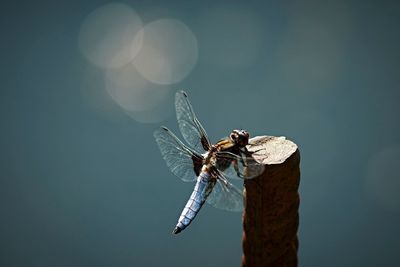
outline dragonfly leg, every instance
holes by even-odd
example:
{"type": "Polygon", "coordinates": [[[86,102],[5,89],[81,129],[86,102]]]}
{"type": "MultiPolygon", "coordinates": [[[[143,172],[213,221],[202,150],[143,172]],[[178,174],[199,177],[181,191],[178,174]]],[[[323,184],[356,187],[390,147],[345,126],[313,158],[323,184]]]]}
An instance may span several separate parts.
{"type": "Polygon", "coordinates": [[[217,176],[220,180],[221,181],[227,186],[228,184],[228,182],[226,178],[221,174],[220,174],[217,176]]]}
{"type": "Polygon", "coordinates": [[[249,151],[246,147],[244,147],[243,152],[246,156],[252,156],[252,154],[254,154],[260,151],[264,150],[265,149],[261,148],[257,150],[253,151],[249,151]]]}
{"type": "MultiPolygon", "coordinates": [[[[232,163],[238,177],[243,178],[245,177],[241,174],[239,169],[237,160],[234,160],[232,163]]],[[[241,161],[245,167],[245,164],[243,160],[243,158],[241,158],[241,161]]]]}
{"type": "Polygon", "coordinates": [[[262,148],[251,152],[251,154],[254,154],[265,149],[262,148]]]}

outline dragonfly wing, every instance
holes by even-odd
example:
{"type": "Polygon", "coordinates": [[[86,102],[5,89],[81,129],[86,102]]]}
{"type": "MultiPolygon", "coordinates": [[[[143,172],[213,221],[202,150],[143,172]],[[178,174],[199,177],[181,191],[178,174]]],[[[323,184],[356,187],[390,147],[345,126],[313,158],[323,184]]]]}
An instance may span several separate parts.
{"type": "Polygon", "coordinates": [[[225,210],[230,211],[239,212],[243,210],[243,196],[242,191],[225,179],[226,178],[222,177],[217,178],[217,181],[212,191],[208,197],[206,201],[211,205],[216,208],[225,210]]]}
{"type": "Polygon", "coordinates": [[[199,152],[203,151],[209,151],[211,144],[203,127],[200,123],[195,114],[193,108],[189,102],[187,94],[183,90],[176,93],[175,99],[175,103],[177,119],[179,126],[181,132],[185,140],[194,150],[199,152]]]}
{"type": "Polygon", "coordinates": [[[189,182],[195,181],[200,172],[202,165],[203,161],[203,157],[182,143],[170,130],[165,127],[161,127],[160,129],[155,130],[154,135],[156,141],[163,157],[167,165],[173,173],[184,181],[189,182]]]}
{"type": "Polygon", "coordinates": [[[216,166],[219,171],[224,175],[224,177],[235,179],[251,179],[258,176],[263,172],[265,167],[250,156],[234,154],[230,152],[217,152],[217,161],[216,166]]]}

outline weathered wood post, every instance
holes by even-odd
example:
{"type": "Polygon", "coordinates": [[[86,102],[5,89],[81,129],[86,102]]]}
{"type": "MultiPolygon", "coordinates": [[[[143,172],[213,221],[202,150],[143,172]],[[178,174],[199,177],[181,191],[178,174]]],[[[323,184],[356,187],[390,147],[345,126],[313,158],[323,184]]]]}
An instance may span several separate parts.
{"type": "Polygon", "coordinates": [[[300,178],[300,155],[297,145],[283,137],[261,136],[250,139],[249,151],[257,151],[252,155],[257,161],[265,165],[265,170],[260,176],[245,181],[244,197],[245,209],[243,215],[243,246],[242,267],[268,267],[272,266],[281,267],[290,267],[297,266],[297,254],[298,246],[297,231],[299,223],[299,217],[298,213],[299,203],[299,198],[298,189],[300,178]]]}

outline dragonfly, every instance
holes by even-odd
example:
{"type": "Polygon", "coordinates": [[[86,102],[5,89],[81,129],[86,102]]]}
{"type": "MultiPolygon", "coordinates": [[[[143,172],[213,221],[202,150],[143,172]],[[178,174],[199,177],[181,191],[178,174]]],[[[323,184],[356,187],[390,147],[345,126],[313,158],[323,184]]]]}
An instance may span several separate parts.
{"type": "Polygon", "coordinates": [[[174,229],[172,234],[178,234],[188,226],[194,219],[205,202],[217,208],[230,211],[241,211],[243,208],[243,192],[230,182],[230,179],[251,179],[263,173],[264,167],[252,158],[252,152],[248,151],[246,147],[249,142],[249,133],[245,130],[232,130],[228,137],[222,139],[214,144],[211,143],[203,127],[196,116],[187,94],[183,91],[178,91],[175,96],[175,106],[177,119],[180,131],[187,145],[182,142],[172,131],[163,126],[154,131],[154,136],[163,157],[171,172],[186,182],[195,182],[194,189],[182,212],[174,229]]]}

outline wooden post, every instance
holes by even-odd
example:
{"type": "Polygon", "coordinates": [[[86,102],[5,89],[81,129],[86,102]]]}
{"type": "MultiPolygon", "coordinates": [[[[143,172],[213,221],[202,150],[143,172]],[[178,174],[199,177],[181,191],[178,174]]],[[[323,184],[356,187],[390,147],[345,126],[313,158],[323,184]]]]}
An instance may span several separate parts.
{"type": "Polygon", "coordinates": [[[246,180],[244,192],[245,209],[243,215],[243,246],[242,267],[268,267],[272,266],[283,267],[290,267],[297,266],[297,254],[298,246],[297,231],[299,223],[299,217],[298,213],[299,203],[298,189],[300,178],[300,172],[299,168],[300,158],[300,154],[296,144],[282,137],[261,136],[251,139],[248,148],[249,151],[257,151],[252,155],[257,161],[265,165],[265,170],[261,175],[253,179],[246,180]]]}

